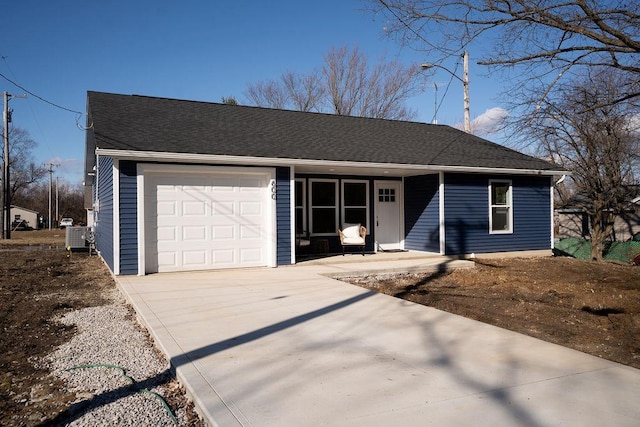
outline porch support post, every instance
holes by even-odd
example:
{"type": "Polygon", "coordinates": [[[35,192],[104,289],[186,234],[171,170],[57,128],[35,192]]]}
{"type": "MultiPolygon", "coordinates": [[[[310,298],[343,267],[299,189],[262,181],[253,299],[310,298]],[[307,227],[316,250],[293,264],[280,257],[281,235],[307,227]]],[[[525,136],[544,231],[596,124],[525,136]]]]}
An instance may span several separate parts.
{"type": "Polygon", "coordinates": [[[446,240],[445,235],[446,231],[445,222],[445,177],[444,172],[440,171],[439,174],[439,192],[438,190],[439,198],[439,235],[440,255],[444,255],[446,252],[446,240]]]}

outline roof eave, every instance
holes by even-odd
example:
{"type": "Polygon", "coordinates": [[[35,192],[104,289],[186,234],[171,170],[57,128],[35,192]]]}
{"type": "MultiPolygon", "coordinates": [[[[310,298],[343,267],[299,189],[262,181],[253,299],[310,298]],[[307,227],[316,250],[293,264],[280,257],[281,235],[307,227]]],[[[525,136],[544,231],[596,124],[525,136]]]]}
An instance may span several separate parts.
{"type": "Polygon", "coordinates": [[[416,175],[422,172],[426,173],[445,172],[509,174],[550,176],[569,175],[569,171],[559,170],[526,169],[440,165],[427,165],[342,161],[305,159],[257,157],[249,156],[214,155],[190,153],[160,152],[129,150],[106,149],[96,148],[96,155],[111,157],[123,160],[148,161],[159,162],[159,161],[170,162],[209,164],[267,166],[317,166],[349,168],[372,168],[401,169],[409,171],[415,171],[416,175]]]}

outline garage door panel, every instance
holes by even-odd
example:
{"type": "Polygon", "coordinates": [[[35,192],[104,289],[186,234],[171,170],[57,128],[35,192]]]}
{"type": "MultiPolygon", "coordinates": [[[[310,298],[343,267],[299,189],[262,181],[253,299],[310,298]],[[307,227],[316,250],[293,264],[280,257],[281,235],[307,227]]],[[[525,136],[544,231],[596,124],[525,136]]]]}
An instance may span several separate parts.
{"type": "Polygon", "coordinates": [[[234,256],[235,252],[232,250],[212,250],[212,261],[214,265],[232,265],[236,263],[234,256]]]}
{"type": "Polygon", "coordinates": [[[207,240],[207,226],[185,226],[182,228],[183,236],[183,241],[199,241],[203,242],[207,240]]]}
{"type": "Polygon", "coordinates": [[[207,250],[183,250],[182,253],[182,265],[185,267],[205,267],[208,265],[207,260],[207,250]]]}
{"type": "Polygon", "coordinates": [[[251,263],[258,262],[261,258],[261,252],[258,250],[251,248],[249,249],[241,249],[239,250],[240,260],[241,263],[251,263]]]}
{"type": "Polygon", "coordinates": [[[157,263],[158,267],[158,271],[162,271],[162,269],[171,268],[177,266],[176,259],[176,255],[177,255],[175,251],[168,252],[158,252],[158,261],[157,263]]]}
{"type": "Polygon", "coordinates": [[[239,202],[240,214],[243,216],[262,216],[262,203],[258,202],[239,202]]]}
{"type": "Polygon", "coordinates": [[[234,206],[233,202],[228,202],[214,201],[213,204],[213,215],[233,215],[234,211],[234,206]]]}
{"type": "Polygon", "coordinates": [[[167,242],[165,241],[175,242],[177,241],[176,236],[176,229],[173,227],[158,227],[157,230],[157,237],[156,241],[162,241],[167,242]]]}
{"type": "Polygon", "coordinates": [[[240,239],[245,240],[260,239],[261,237],[261,229],[255,226],[250,226],[242,225],[239,227],[240,231],[239,235],[240,239]]]}
{"type": "Polygon", "coordinates": [[[216,240],[229,239],[234,239],[235,233],[234,234],[235,226],[214,226],[212,229],[212,238],[216,240]]]}
{"type": "Polygon", "coordinates": [[[157,215],[170,216],[176,216],[177,214],[177,209],[176,202],[166,201],[159,201],[157,204],[157,215]]]}
{"type": "Polygon", "coordinates": [[[150,175],[145,181],[145,210],[154,221],[146,226],[147,265],[151,271],[172,271],[268,265],[271,225],[266,214],[271,200],[268,185],[271,177],[267,174],[218,174],[214,173],[195,176],[159,173],[150,175]]]}
{"type": "Polygon", "coordinates": [[[207,201],[186,201],[182,203],[182,214],[185,216],[201,216],[207,213],[207,201]]]}

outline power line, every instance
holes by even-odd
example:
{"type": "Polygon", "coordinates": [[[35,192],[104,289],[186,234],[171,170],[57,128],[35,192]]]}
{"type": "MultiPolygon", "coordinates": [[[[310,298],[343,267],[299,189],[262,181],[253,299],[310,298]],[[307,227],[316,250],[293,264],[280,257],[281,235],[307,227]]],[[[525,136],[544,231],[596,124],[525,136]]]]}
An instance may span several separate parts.
{"type": "MultiPolygon", "coordinates": [[[[63,110],[80,115],[84,114],[81,112],[64,107],[50,101],[30,91],[14,81],[5,76],[4,74],[0,73],[0,77],[4,78],[7,81],[25,92],[43,102],[60,109],[63,110]]],[[[5,59],[5,57],[2,58],[5,59]]]]}
{"type": "MultiPolygon", "coordinates": [[[[0,73],[0,77],[4,78],[5,80],[39,100],[56,108],[69,112],[77,114],[76,121],[76,125],[80,130],[85,131],[92,128],[93,123],[86,127],[80,124],[80,120],[84,114],[82,112],[67,108],[55,103],[48,100],[30,91],[15,81],[5,76],[4,74],[0,73]]],[[[5,62],[11,72],[6,56],[2,56],[2,58],[5,62]]],[[[34,116],[35,119],[35,113],[34,116]]]]}
{"type": "MultiPolygon", "coordinates": [[[[35,123],[36,127],[40,134],[39,138],[48,139],[46,135],[42,129],[38,118],[33,107],[32,103],[28,99],[27,104],[35,123]]],[[[14,80],[18,80],[10,65],[8,59],[7,61],[7,56],[1,56],[9,72],[14,80]]]]}

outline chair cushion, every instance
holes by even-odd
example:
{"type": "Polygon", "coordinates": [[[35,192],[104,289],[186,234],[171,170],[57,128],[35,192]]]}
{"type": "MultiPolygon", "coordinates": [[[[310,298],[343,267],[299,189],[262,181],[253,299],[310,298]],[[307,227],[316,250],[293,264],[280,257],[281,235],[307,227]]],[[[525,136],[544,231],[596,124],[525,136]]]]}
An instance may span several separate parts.
{"type": "Polygon", "coordinates": [[[358,236],[359,237],[345,237],[343,240],[343,244],[346,245],[362,245],[366,242],[363,238],[358,236]]]}
{"type": "Polygon", "coordinates": [[[345,240],[348,239],[356,238],[362,240],[361,236],[360,235],[360,224],[345,224],[343,230],[342,230],[345,240]]]}

